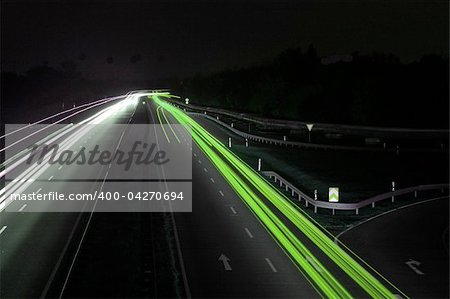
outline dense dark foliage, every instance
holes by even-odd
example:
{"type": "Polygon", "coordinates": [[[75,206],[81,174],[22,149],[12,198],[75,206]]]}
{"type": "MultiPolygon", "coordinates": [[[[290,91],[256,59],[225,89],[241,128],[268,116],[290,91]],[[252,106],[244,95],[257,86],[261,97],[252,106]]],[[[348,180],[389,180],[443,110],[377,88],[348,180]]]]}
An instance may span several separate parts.
{"type": "MultiPolygon", "coordinates": [[[[310,46],[305,52],[298,49],[289,49],[277,57],[270,63],[243,69],[229,70],[209,75],[199,75],[183,80],[171,80],[174,93],[190,98],[192,103],[196,103],[254,113],[269,117],[292,119],[315,122],[408,127],[448,128],[448,107],[449,103],[448,86],[448,61],[436,55],[423,56],[420,61],[404,65],[392,54],[376,54],[369,56],[361,56],[357,53],[344,57],[319,58],[314,47],[310,46]]],[[[166,85],[155,81],[129,82],[124,79],[120,81],[90,81],[83,78],[74,61],[62,61],[57,69],[44,64],[32,68],[25,74],[1,73],[1,105],[2,123],[30,121],[38,117],[42,117],[61,109],[63,104],[67,107],[103,97],[120,94],[132,89],[149,88],[153,86],[159,88],[166,85]]],[[[141,61],[141,54],[135,54],[130,59],[131,64],[141,61]]],[[[86,59],[85,54],[80,54],[80,59],[86,59]]]]}
{"type": "Polygon", "coordinates": [[[269,64],[237,70],[229,70],[206,76],[199,75],[177,84],[176,89],[178,93],[190,98],[192,103],[235,109],[241,111],[256,113],[269,117],[293,119],[306,121],[368,125],[411,127],[448,127],[448,61],[438,56],[432,55],[424,56],[420,61],[408,64],[401,64],[398,58],[391,54],[374,54],[370,56],[361,56],[355,53],[342,59],[330,58],[319,58],[311,45],[306,52],[296,49],[287,50],[269,64]]]}

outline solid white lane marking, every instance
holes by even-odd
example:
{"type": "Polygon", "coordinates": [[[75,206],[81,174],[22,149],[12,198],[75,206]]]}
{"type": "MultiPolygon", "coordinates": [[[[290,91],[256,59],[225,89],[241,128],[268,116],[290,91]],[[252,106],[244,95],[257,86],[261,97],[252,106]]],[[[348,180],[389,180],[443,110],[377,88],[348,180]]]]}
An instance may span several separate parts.
{"type": "Polygon", "coordinates": [[[208,172],[209,171],[205,168],[204,167],[204,172],[208,172]]]}
{"type": "Polygon", "coordinates": [[[269,258],[265,258],[265,260],[272,270],[274,272],[278,272],[277,270],[272,263],[269,258]]]}
{"type": "Polygon", "coordinates": [[[0,230],[0,235],[6,230],[7,226],[3,226],[0,230]]]}
{"type": "Polygon", "coordinates": [[[237,213],[235,209],[233,208],[235,207],[230,206],[230,208],[234,215],[235,214],[236,216],[237,213]]]}
{"type": "Polygon", "coordinates": [[[53,179],[54,176],[50,176],[48,179],[49,181],[53,179]]]}
{"type": "Polygon", "coordinates": [[[248,228],[244,228],[246,232],[250,238],[253,238],[253,236],[251,232],[250,232],[248,228]]]}
{"type": "Polygon", "coordinates": [[[25,208],[27,205],[28,204],[24,204],[19,210],[19,212],[22,212],[25,208]]]}
{"type": "Polygon", "coordinates": [[[63,167],[63,165],[62,165],[58,167],[58,170],[61,170],[63,167]]]}
{"type": "Polygon", "coordinates": [[[210,179],[212,183],[215,183],[215,180],[211,177],[210,179]]]}
{"type": "Polygon", "coordinates": [[[39,193],[42,189],[43,188],[39,188],[36,192],[37,193],[39,193]]]}
{"type": "Polygon", "coordinates": [[[224,193],[220,190],[219,189],[219,194],[223,197],[224,197],[224,193]]]}

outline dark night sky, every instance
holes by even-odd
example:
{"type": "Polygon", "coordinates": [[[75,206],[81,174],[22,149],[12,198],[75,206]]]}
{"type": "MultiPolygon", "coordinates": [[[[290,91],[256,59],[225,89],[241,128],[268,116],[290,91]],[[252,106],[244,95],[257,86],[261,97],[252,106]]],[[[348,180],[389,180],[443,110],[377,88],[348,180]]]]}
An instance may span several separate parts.
{"type": "Polygon", "coordinates": [[[29,67],[48,61],[50,66],[57,66],[62,60],[73,59],[86,77],[105,79],[126,77],[132,80],[143,78],[158,78],[174,75],[181,76],[214,71],[227,67],[243,66],[269,59],[288,47],[300,47],[305,49],[311,42],[317,47],[320,55],[345,54],[357,51],[363,54],[369,54],[375,51],[395,53],[404,62],[414,61],[426,53],[448,54],[448,1],[402,1],[322,0],[278,2],[274,1],[169,1],[165,2],[149,1],[21,1],[1,0],[1,62],[3,71],[25,72],[29,67]],[[140,53],[142,60],[135,63],[130,63],[130,56],[140,53]],[[105,63],[109,55],[115,59],[112,64],[105,63]],[[79,60],[80,53],[85,53],[86,60],[79,60]]]}

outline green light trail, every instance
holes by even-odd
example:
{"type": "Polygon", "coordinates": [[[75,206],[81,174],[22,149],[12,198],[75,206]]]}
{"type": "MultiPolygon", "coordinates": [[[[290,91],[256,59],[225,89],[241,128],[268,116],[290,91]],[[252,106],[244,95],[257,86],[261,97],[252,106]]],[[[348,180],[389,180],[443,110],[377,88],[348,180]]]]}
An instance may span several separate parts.
{"type": "Polygon", "coordinates": [[[165,113],[165,109],[163,107],[161,110],[163,116],[171,131],[175,137],[178,142],[178,143],[182,143],[181,142],[174,130],[165,113]]]}
{"type": "Polygon", "coordinates": [[[170,140],[165,129],[161,119],[160,112],[161,106],[159,106],[156,111],[157,113],[158,120],[161,125],[162,130],[165,136],[168,143],[170,143],[170,140]]]}
{"type": "Polygon", "coordinates": [[[251,189],[238,174],[242,176],[275,207],[321,250],[369,295],[374,298],[396,298],[391,292],[364,268],[359,264],[334,242],[310,220],[280,192],[270,184],[259,174],[228,149],[217,139],[181,110],[154,97],[155,102],[172,114],[174,118],[184,125],[190,128],[193,139],[259,220],[267,229],[277,242],[292,258],[297,264],[311,279],[327,298],[352,298],[350,294],[298,239],[291,231],[251,189]]]}

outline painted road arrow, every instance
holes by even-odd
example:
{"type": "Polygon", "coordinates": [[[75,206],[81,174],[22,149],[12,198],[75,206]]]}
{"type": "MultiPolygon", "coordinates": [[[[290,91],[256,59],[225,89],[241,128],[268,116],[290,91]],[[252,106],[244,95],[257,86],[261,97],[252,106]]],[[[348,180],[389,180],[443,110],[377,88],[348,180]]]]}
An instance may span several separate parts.
{"type": "Polygon", "coordinates": [[[411,260],[405,263],[417,274],[420,275],[424,275],[424,273],[418,269],[418,265],[419,266],[422,264],[418,261],[417,261],[410,259],[411,260]]]}
{"type": "Polygon", "coordinates": [[[224,269],[226,271],[232,271],[232,269],[229,262],[230,262],[230,259],[226,256],[223,254],[221,254],[219,258],[217,259],[223,263],[224,269]]]}

